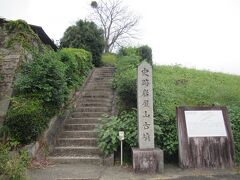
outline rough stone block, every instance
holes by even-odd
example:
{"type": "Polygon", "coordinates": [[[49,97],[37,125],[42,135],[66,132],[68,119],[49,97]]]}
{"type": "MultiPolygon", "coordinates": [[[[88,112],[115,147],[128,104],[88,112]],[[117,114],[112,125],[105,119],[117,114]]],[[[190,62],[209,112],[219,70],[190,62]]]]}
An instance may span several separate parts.
{"type": "Polygon", "coordinates": [[[103,158],[103,165],[108,166],[114,166],[114,154],[110,154],[109,156],[103,158]]]}
{"type": "Polygon", "coordinates": [[[146,149],[132,148],[132,154],[133,164],[133,168],[136,173],[140,172],[149,173],[163,173],[164,169],[164,159],[163,152],[162,150],[157,148],[153,149],[146,149]]]}

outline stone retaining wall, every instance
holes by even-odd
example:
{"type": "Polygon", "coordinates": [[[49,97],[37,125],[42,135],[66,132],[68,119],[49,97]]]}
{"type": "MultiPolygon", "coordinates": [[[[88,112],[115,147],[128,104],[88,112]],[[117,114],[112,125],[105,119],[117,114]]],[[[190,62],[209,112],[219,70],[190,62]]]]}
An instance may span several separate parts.
{"type": "MultiPolygon", "coordinates": [[[[0,95],[0,127],[3,122],[5,116],[10,102],[10,97],[12,96],[13,90],[13,83],[15,76],[17,70],[19,66],[24,59],[25,55],[24,56],[24,51],[20,48],[22,47],[15,46],[14,48],[8,49],[4,48],[4,44],[2,43],[0,45],[0,95]]],[[[5,35],[0,26],[0,38],[2,42],[4,42],[4,37],[5,35]]]]}

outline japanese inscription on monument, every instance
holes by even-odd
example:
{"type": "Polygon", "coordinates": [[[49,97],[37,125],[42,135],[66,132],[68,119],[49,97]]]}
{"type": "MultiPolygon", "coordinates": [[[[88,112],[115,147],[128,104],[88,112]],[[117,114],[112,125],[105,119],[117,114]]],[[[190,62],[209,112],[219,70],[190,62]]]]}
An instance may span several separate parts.
{"type": "Polygon", "coordinates": [[[143,61],[138,67],[138,78],[137,87],[138,101],[138,134],[139,148],[142,149],[149,149],[154,148],[154,133],[153,112],[153,102],[152,81],[152,66],[145,61],[143,61]]]}

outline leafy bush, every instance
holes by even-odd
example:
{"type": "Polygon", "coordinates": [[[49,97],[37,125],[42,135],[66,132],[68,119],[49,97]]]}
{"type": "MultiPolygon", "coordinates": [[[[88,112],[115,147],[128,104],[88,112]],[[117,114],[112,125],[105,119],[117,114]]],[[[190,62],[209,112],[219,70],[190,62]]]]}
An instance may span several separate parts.
{"type": "Polygon", "coordinates": [[[43,54],[35,53],[32,60],[23,64],[20,74],[16,80],[15,87],[17,91],[17,94],[26,95],[30,94],[34,94],[43,101],[45,105],[58,109],[64,103],[67,98],[68,92],[65,73],[66,69],[66,65],[59,60],[59,56],[55,52],[49,51],[43,54]]]}
{"type": "Polygon", "coordinates": [[[89,71],[92,67],[91,58],[91,54],[85,50],[79,49],[63,49],[59,54],[51,51],[46,51],[43,55],[38,52],[34,52],[32,60],[23,64],[15,82],[15,89],[17,97],[12,100],[10,109],[8,111],[5,125],[13,138],[24,144],[26,144],[36,140],[39,135],[44,131],[47,126],[49,119],[59,111],[67,100],[70,90],[71,90],[82,84],[83,80],[87,76],[89,71]]]}
{"type": "Polygon", "coordinates": [[[113,83],[117,93],[119,95],[120,101],[126,110],[127,109],[131,109],[132,107],[136,107],[137,99],[137,86],[136,82],[137,76],[136,77],[137,70],[136,68],[139,62],[139,57],[137,56],[122,56],[124,57],[120,57],[116,66],[117,69],[115,74],[113,83]]]}
{"type": "Polygon", "coordinates": [[[66,71],[66,75],[67,83],[69,87],[74,87],[78,86],[82,84],[85,77],[88,75],[89,71],[92,67],[92,57],[90,53],[82,49],[69,48],[65,48],[60,51],[60,60],[67,66],[66,71]]]}
{"type": "Polygon", "coordinates": [[[6,119],[4,122],[4,126],[7,126],[11,137],[16,140],[23,144],[27,144],[32,142],[36,140],[37,138],[43,131],[47,126],[48,124],[48,118],[46,118],[45,114],[46,114],[43,107],[42,102],[37,99],[32,99],[24,97],[16,97],[12,99],[10,109],[8,110],[6,119]]]}
{"type": "Polygon", "coordinates": [[[104,46],[104,42],[103,33],[102,29],[99,29],[95,23],[81,20],[80,20],[76,22],[76,25],[70,26],[65,32],[63,37],[60,41],[60,46],[63,48],[81,48],[91,52],[92,54],[93,59],[93,63],[96,67],[97,66],[101,65],[101,56],[103,52],[104,46]]]}
{"type": "Polygon", "coordinates": [[[118,132],[123,129],[124,129],[125,133],[125,138],[124,143],[126,143],[129,147],[136,146],[137,144],[137,114],[134,110],[130,112],[123,112],[117,117],[115,117],[105,118],[99,126],[98,129],[98,146],[102,152],[106,155],[108,155],[116,151],[120,144],[119,145],[118,132]]]}
{"type": "Polygon", "coordinates": [[[118,54],[120,57],[123,56],[134,56],[138,55],[138,49],[135,47],[123,47],[119,49],[118,54]]]}
{"type": "Polygon", "coordinates": [[[111,53],[106,53],[102,55],[102,63],[106,66],[112,66],[116,65],[117,61],[117,56],[115,54],[111,53]]]}
{"type": "Polygon", "coordinates": [[[123,47],[119,50],[118,54],[120,57],[123,56],[138,56],[140,57],[140,61],[146,60],[148,63],[152,64],[152,50],[149,46],[145,45],[144,46],[136,47],[123,47]]]}
{"type": "Polygon", "coordinates": [[[25,173],[26,175],[26,167],[28,166],[29,162],[28,154],[27,151],[23,151],[23,150],[13,155],[10,152],[11,148],[8,144],[4,144],[0,143],[0,179],[22,180],[24,180],[26,179],[25,173]]]}
{"type": "Polygon", "coordinates": [[[138,55],[141,57],[141,61],[146,60],[148,63],[152,65],[152,50],[149,46],[145,45],[146,46],[140,46],[137,50],[138,55]]]}
{"type": "MultiPolygon", "coordinates": [[[[106,117],[102,122],[98,128],[98,145],[100,149],[104,154],[108,155],[112,153],[117,150],[120,145],[118,137],[118,133],[120,130],[124,130],[125,134],[124,145],[125,149],[130,150],[131,147],[136,147],[138,144],[138,140],[137,123],[138,125],[137,118],[137,111],[133,109],[133,110],[127,112],[125,111],[121,112],[118,117],[112,117],[108,118],[106,117]]],[[[155,137],[157,137],[161,134],[161,130],[159,126],[157,125],[153,128],[155,128],[155,137]]]]}

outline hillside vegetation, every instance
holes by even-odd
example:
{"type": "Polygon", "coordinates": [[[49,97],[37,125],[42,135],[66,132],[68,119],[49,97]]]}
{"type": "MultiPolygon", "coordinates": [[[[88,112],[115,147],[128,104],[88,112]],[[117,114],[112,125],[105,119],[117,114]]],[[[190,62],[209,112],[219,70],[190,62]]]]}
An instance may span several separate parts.
{"type": "Polygon", "coordinates": [[[238,89],[240,86],[240,76],[237,76],[220,73],[216,73],[207,71],[202,71],[193,69],[189,69],[177,66],[153,66],[154,100],[154,111],[155,123],[161,127],[163,135],[162,137],[157,138],[158,144],[169,152],[173,153],[177,148],[176,121],[176,106],[210,106],[214,105],[221,106],[227,106],[228,108],[233,131],[237,158],[238,162],[240,161],[240,132],[239,134],[240,126],[240,94],[238,89]]]}
{"type": "MultiPolygon", "coordinates": [[[[178,66],[160,66],[154,65],[153,68],[154,117],[155,127],[155,145],[163,149],[167,158],[175,159],[178,149],[178,145],[176,121],[176,107],[181,106],[227,106],[228,109],[234,136],[237,162],[240,162],[240,94],[238,89],[240,86],[240,76],[198,70],[185,68],[178,66]]],[[[118,130],[125,129],[126,136],[125,147],[137,146],[137,115],[136,111],[137,103],[136,92],[137,66],[140,62],[140,58],[137,56],[132,55],[128,56],[120,56],[117,61],[116,66],[117,69],[114,80],[114,86],[119,97],[119,109],[120,111],[117,117],[111,117],[111,121],[106,121],[101,127],[99,138],[99,147],[106,153],[110,153],[114,151],[118,148],[117,137],[113,137],[113,134],[117,134],[118,130]],[[112,127],[112,132],[108,136],[106,129],[112,127]]]]}

